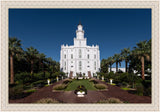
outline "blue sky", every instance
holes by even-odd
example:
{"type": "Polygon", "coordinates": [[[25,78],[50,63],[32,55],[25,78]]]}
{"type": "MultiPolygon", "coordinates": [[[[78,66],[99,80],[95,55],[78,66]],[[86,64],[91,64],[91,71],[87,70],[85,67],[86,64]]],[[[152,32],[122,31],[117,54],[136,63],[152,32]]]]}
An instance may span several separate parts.
{"type": "MultiPolygon", "coordinates": [[[[106,58],[112,56],[116,53],[120,53],[121,49],[130,47],[131,49],[135,46],[137,42],[145,40],[149,40],[151,37],[151,9],[9,9],[9,37],[16,37],[21,40],[22,40],[22,44],[24,49],[28,47],[32,46],[37,49],[40,53],[44,53],[47,57],[51,57],[58,62],[60,59],[60,48],[62,44],[73,45],[73,39],[75,36],[78,23],[81,21],[85,31],[85,36],[87,39],[87,44],[90,45],[95,44],[99,45],[100,49],[100,59],[106,58]]],[[[125,65],[122,63],[122,67],[125,65]]]]}

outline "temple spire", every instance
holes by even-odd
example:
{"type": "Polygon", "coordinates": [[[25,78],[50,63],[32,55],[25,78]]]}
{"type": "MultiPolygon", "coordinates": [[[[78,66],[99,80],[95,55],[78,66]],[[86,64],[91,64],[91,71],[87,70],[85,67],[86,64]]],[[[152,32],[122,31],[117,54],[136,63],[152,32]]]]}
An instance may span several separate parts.
{"type": "Polygon", "coordinates": [[[78,25],[82,25],[80,20],[78,25]]]}
{"type": "Polygon", "coordinates": [[[84,34],[83,25],[82,27],[81,22],[79,22],[78,27],[78,29],[76,31],[76,35],[77,39],[84,39],[84,34]]]}

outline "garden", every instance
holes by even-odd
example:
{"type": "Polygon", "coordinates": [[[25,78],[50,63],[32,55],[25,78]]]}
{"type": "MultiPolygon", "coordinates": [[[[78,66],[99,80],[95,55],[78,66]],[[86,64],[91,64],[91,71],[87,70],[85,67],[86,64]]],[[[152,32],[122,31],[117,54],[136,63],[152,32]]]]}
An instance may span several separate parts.
{"type": "Polygon", "coordinates": [[[27,101],[31,103],[36,102],[63,102],[70,103],[82,101],[82,103],[86,101],[89,103],[101,103],[114,102],[115,100],[120,103],[123,102],[124,104],[124,95],[129,96],[125,100],[125,102],[140,102],[142,103],[147,102],[151,103],[151,79],[152,81],[151,74],[151,60],[148,59],[151,55],[150,49],[151,41],[145,41],[138,43],[136,47],[132,51],[128,48],[123,49],[120,54],[116,54],[112,57],[107,57],[109,58],[101,60],[101,67],[100,72],[93,74],[93,78],[87,79],[68,79],[67,74],[61,71],[59,62],[54,61],[51,57],[46,57],[46,55],[40,52],[36,49],[32,47],[27,48],[24,50],[21,46],[21,41],[16,38],[9,38],[9,83],[9,100],[12,102],[19,102],[19,101],[23,102],[27,101]],[[120,65],[123,60],[126,64],[125,67],[125,71],[118,70],[118,64],[120,65]],[[115,62],[116,66],[116,72],[112,72],[112,66],[115,62]],[[76,98],[79,93],[80,95],[78,96],[83,97],[81,101],[76,98]],[[39,94],[39,100],[35,99],[36,97],[34,93],[39,94]],[[44,100],[45,95],[51,96],[44,100]],[[87,100],[83,100],[83,98],[87,98],[87,100]],[[36,100],[32,102],[30,99],[36,100]],[[65,100],[69,98],[71,100],[65,100]],[[136,70],[136,73],[133,71],[136,70]],[[41,93],[38,91],[42,91],[41,93]],[[147,76],[144,75],[147,74],[147,76]]]}

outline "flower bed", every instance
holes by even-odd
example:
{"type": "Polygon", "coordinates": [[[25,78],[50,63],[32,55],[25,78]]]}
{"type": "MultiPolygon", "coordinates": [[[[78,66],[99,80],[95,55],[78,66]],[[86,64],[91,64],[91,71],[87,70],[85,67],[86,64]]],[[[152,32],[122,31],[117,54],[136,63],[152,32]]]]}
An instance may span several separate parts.
{"type": "Polygon", "coordinates": [[[63,90],[68,86],[65,84],[59,84],[55,86],[54,85],[53,90],[63,90]]]}
{"type": "Polygon", "coordinates": [[[99,89],[100,90],[109,88],[106,86],[108,85],[102,84],[95,84],[95,86],[94,84],[95,88],[99,89]]]}
{"type": "Polygon", "coordinates": [[[39,100],[35,103],[58,103],[60,102],[54,99],[48,98],[44,98],[39,100]]]}
{"type": "Polygon", "coordinates": [[[96,103],[123,103],[123,102],[119,100],[121,99],[116,98],[109,98],[106,100],[101,100],[96,103]]]}
{"type": "Polygon", "coordinates": [[[79,85],[74,92],[75,94],[80,93],[84,92],[82,93],[87,94],[87,88],[86,90],[85,86],[81,85],[79,85]]]}

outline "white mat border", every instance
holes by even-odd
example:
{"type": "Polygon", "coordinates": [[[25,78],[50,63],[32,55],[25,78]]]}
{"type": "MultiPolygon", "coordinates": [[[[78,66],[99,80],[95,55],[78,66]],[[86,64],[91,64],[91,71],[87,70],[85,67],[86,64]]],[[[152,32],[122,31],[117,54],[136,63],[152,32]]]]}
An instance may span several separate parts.
{"type": "Polygon", "coordinates": [[[8,1],[3,1],[1,5],[1,58],[1,108],[2,110],[15,111],[30,111],[28,110],[37,111],[54,111],[52,110],[61,111],[82,111],[86,110],[91,111],[91,110],[96,111],[104,111],[108,110],[113,111],[129,111],[127,110],[138,111],[142,110],[145,111],[155,111],[160,109],[158,108],[159,102],[159,62],[159,58],[158,60],[159,54],[159,44],[158,46],[159,38],[159,25],[158,27],[159,21],[159,12],[158,14],[159,8],[159,2],[155,1],[115,1],[117,2],[111,1],[93,1],[88,1],[37,1],[14,1],[6,2],[8,1]],[[151,8],[152,10],[152,69],[153,67],[152,72],[153,76],[152,81],[152,104],[45,104],[47,105],[41,104],[9,104],[8,101],[8,48],[8,9],[10,8],[151,8]]]}

